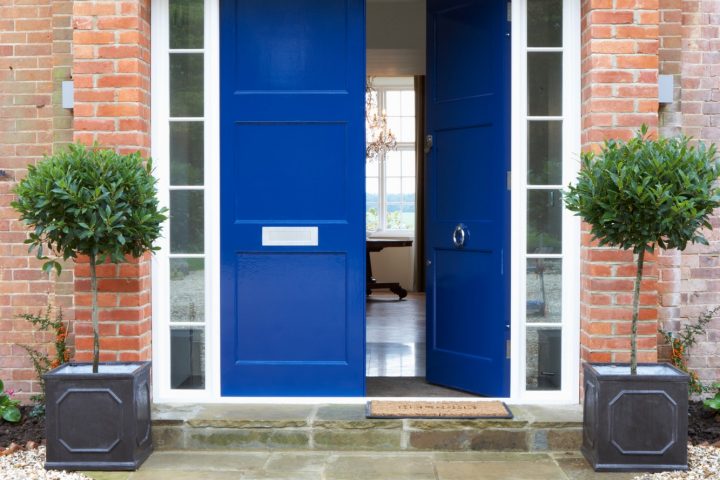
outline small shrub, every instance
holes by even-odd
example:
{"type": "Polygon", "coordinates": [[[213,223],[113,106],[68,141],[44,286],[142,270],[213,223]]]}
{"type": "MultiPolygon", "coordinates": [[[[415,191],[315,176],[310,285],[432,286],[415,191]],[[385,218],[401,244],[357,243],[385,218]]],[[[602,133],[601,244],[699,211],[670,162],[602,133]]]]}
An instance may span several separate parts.
{"type": "Polygon", "coordinates": [[[13,423],[19,422],[21,418],[21,413],[18,407],[20,403],[19,401],[12,398],[13,392],[4,390],[4,383],[0,379],[0,417],[4,420],[13,423]]]}
{"type": "Polygon", "coordinates": [[[704,406],[709,409],[713,410],[720,413],[720,383],[715,383],[712,387],[715,391],[714,397],[704,400],[704,406]]]}
{"type": "Polygon", "coordinates": [[[675,333],[659,329],[666,343],[670,345],[672,350],[671,355],[671,362],[678,368],[686,372],[691,377],[688,385],[689,393],[699,394],[705,392],[706,388],[699,379],[696,372],[690,370],[687,365],[687,354],[689,349],[697,343],[697,337],[705,334],[707,326],[712,319],[720,310],[720,305],[707,311],[698,317],[696,322],[685,324],[680,332],[675,333]]]}
{"type": "Polygon", "coordinates": [[[152,174],[152,160],[144,161],[138,152],[122,156],[115,151],[96,147],[89,148],[77,143],[29,168],[28,175],[14,188],[18,199],[11,204],[20,214],[20,218],[32,229],[26,242],[31,252],[35,249],[37,258],[46,260],[42,268],[48,272],[54,269],[60,274],[61,263],[44,255],[48,253],[66,260],[85,255],[89,258],[92,298],[93,350],[93,372],[98,372],[99,354],[99,338],[96,265],[109,259],[113,263],[124,263],[126,254],[138,258],[145,252],[158,250],[152,243],[160,236],[162,223],[166,220],[165,209],[161,209],[156,195],[156,180],[152,174]]]}
{"type": "Polygon", "coordinates": [[[54,348],[55,352],[52,360],[49,355],[35,348],[25,345],[20,345],[29,355],[33,364],[33,367],[41,387],[41,393],[33,396],[30,399],[36,404],[30,414],[32,417],[44,415],[45,409],[45,383],[43,375],[49,371],[69,361],[71,356],[71,351],[67,344],[67,336],[68,332],[63,317],[62,310],[58,309],[54,319],[51,319],[52,307],[48,307],[44,315],[22,314],[18,316],[28,321],[43,331],[53,331],[54,335],[54,348]]]}

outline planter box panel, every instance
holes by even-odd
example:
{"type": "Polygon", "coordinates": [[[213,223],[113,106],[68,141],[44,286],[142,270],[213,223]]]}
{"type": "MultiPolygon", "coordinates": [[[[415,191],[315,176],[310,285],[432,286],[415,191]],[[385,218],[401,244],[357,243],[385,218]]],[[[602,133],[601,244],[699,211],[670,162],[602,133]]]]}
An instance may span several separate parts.
{"type": "Polygon", "coordinates": [[[642,471],[687,470],[687,420],[688,403],[687,384],[688,378],[684,373],[667,365],[643,365],[636,376],[631,376],[626,365],[620,365],[616,369],[609,365],[585,365],[585,391],[583,453],[597,471],[642,471]]]}
{"type": "Polygon", "coordinates": [[[150,363],[137,364],[102,364],[98,374],[91,373],[90,365],[74,364],[63,366],[46,374],[47,402],[46,406],[47,454],[46,468],[72,470],[135,470],[148,457],[152,450],[149,379],[150,363]]]}

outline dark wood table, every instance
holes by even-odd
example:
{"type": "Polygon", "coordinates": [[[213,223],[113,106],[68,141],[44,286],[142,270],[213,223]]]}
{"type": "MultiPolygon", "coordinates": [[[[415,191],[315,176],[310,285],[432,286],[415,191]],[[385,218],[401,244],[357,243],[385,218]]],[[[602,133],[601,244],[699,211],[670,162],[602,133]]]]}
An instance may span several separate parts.
{"type": "Polygon", "coordinates": [[[413,240],[391,239],[366,239],[366,275],[367,295],[372,295],[372,290],[381,289],[388,289],[399,296],[400,300],[407,296],[407,290],[401,287],[399,283],[395,282],[390,282],[380,283],[373,277],[370,252],[379,252],[386,248],[397,247],[403,247],[412,246],[413,240]]]}

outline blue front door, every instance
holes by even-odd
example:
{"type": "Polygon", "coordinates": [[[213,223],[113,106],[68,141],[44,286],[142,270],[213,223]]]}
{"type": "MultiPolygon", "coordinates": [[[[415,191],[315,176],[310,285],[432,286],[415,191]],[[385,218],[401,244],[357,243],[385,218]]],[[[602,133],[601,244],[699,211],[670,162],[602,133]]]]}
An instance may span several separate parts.
{"type": "Polygon", "coordinates": [[[427,277],[427,378],[429,382],[490,396],[509,396],[509,362],[506,346],[510,337],[509,304],[509,193],[508,189],[510,101],[510,25],[507,20],[507,0],[428,0],[428,73],[427,122],[432,144],[427,160],[426,245],[427,277]]]}
{"type": "Polygon", "coordinates": [[[364,394],[364,305],[365,297],[364,150],[365,32],[364,0],[221,0],[221,311],[221,395],[274,396],[360,396],[364,394]]]}

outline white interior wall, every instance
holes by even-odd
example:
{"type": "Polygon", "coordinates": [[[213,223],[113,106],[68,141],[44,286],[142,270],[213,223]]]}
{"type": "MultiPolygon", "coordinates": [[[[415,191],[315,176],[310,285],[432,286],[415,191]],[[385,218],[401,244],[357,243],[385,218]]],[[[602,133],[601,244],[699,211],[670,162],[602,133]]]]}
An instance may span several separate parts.
{"type": "Polygon", "coordinates": [[[371,253],[371,259],[373,271],[373,275],[378,282],[399,282],[402,287],[409,291],[413,290],[413,262],[412,247],[398,247],[396,248],[387,248],[379,252],[375,252],[371,253]]]}

